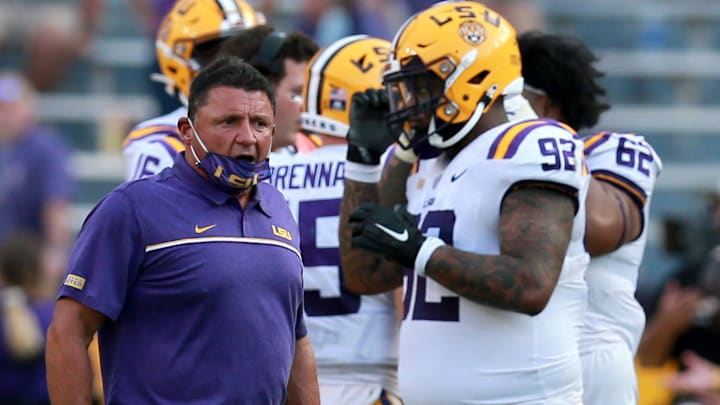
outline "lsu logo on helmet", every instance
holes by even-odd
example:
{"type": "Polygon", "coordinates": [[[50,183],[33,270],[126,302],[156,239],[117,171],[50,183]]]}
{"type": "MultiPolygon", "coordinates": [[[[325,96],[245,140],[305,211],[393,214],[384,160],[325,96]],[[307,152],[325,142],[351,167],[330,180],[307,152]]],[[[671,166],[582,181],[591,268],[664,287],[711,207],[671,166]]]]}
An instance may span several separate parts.
{"type": "Polygon", "coordinates": [[[303,90],[303,110],[301,117],[303,130],[314,133],[345,137],[348,129],[350,101],[353,94],[373,88],[377,89],[382,88],[382,73],[386,67],[390,51],[390,43],[385,40],[364,35],[354,35],[339,40],[320,50],[310,61],[306,70],[306,78],[303,90]]]}
{"type": "Polygon", "coordinates": [[[153,79],[164,83],[169,94],[174,94],[178,89],[180,98],[185,104],[189,91],[191,82],[201,68],[200,52],[204,46],[210,47],[219,40],[231,36],[240,31],[267,23],[262,13],[256,12],[245,0],[179,0],[163,20],[156,36],[156,53],[161,74],[153,75],[153,79]]]}
{"type": "Polygon", "coordinates": [[[470,44],[475,45],[480,43],[485,40],[486,36],[486,31],[483,25],[480,24],[475,21],[466,21],[460,25],[458,33],[464,40],[470,44]]]}
{"type": "Polygon", "coordinates": [[[457,143],[473,129],[483,114],[501,95],[506,88],[521,78],[520,55],[514,28],[501,16],[481,3],[470,1],[446,1],[438,3],[408,19],[394,38],[389,66],[383,77],[389,95],[391,111],[387,118],[391,132],[401,134],[399,141],[402,147],[408,148],[427,143],[438,149],[445,149],[457,143]]]}

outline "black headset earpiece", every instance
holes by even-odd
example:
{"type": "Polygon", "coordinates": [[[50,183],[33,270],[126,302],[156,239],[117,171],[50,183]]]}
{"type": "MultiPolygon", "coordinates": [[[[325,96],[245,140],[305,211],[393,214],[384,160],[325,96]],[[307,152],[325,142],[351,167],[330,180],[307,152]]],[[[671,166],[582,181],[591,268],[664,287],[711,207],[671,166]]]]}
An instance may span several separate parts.
{"type": "Polygon", "coordinates": [[[257,52],[248,62],[262,73],[269,75],[278,75],[282,69],[282,62],[276,58],[285,42],[287,35],[285,32],[272,32],[264,38],[257,52]]]}

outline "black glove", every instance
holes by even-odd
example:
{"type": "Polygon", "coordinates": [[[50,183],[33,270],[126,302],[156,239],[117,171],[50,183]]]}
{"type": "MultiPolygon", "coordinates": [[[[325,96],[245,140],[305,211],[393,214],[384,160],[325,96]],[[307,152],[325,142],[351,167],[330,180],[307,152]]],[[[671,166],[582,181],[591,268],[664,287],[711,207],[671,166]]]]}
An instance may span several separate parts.
{"type": "Polygon", "coordinates": [[[416,219],[402,206],[396,205],[394,209],[385,208],[373,203],[364,203],[349,216],[349,222],[354,223],[352,235],[352,247],[365,249],[380,254],[409,268],[414,268],[416,256],[426,238],[417,228],[416,219]]]}
{"type": "Polygon", "coordinates": [[[347,161],[369,165],[380,165],[380,158],[385,151],[395,140],[387,131],[384,121],[384,117],[389,111],[388,95],[385,89],[369,89],[364,92],[356,93],[352,96],[349,117],[348,144],[347,161]]]}

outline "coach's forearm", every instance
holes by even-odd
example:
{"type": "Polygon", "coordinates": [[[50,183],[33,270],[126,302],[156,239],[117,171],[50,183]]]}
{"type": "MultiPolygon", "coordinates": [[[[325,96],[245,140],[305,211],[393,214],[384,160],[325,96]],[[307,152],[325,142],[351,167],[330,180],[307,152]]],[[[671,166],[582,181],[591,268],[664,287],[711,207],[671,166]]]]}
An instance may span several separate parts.
{"type": "Polygon", "coordinates": [[[296,350],[288,385],[288,396],[287,405],[315,405],[320,404],[316,364],[312,347],[309,338],[306,336],[296,341],[296,350]]]}
{"type": "Polygon", "coordinates": [[[92,405],[92,375],[88,352],[88,345],[83,339],[66,334],[51,323],[47,336],[46,352],[47,382],[52,405],[92,405]]]}

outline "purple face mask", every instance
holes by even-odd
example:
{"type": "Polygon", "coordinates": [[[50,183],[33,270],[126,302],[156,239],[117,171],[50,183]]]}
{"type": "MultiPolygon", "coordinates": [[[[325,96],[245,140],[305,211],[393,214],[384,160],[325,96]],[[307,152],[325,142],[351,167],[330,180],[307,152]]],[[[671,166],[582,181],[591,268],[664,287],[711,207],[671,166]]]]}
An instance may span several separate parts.
{"type": "Polygon", "coordinates": [[[206,154],[202,160],[199,159],[191,144],[190,149],[195,159],[195,165],[201,168],[206,172],[211,183],[223,191],[233,196],[253,187],[261,181],[270,178],[271,172],[268,159],[258,163],[250,162],[229,157],[209,152],[194,127],[191,120],[187,119],[198,142],[206,154]]]}

